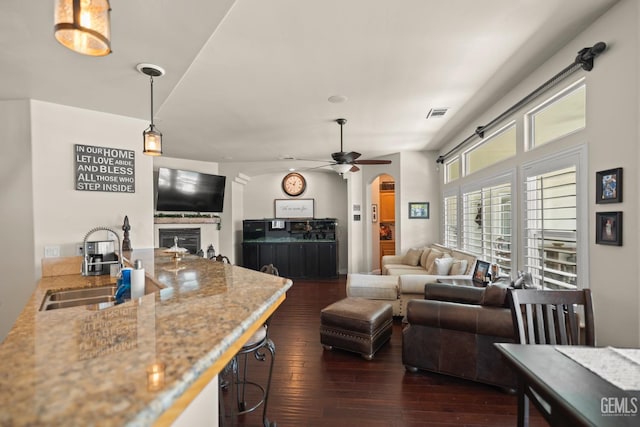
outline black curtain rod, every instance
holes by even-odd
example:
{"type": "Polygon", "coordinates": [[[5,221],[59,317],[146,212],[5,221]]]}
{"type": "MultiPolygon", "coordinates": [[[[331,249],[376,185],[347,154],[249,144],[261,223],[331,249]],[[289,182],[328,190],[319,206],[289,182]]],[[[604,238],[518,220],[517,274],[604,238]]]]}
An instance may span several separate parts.
{"type": "Polygon", "coordinates": [[[473,134],[468,137],[445,154],[439,156],[435,162],[443,164],[447,157],[458,150],[476,137],[484,138],[485,132],[501,122],[535,98],[567,77],[574,72],[581,68],[586,71],[592,71],[594,64],[594,59],[606,49],[606,43],[599,42],[589,48],[584,48],[579,51],[573,63],[572,63],[511,107],[490,122],[483,126],[478,126],[473,134]]]}

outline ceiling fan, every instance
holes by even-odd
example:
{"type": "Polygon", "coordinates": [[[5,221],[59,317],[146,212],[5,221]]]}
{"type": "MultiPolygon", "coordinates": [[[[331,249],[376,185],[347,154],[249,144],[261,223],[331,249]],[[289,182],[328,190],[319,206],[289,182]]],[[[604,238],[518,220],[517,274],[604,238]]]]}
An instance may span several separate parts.
{"type": "Polygon", "coordinates": [[[330,166],[337,172],[341,174],[348,172],[356,172],[361,169],[356,165],[369,165],[392,164],[391,160],[358,160],[361,154],[357,152],[343,152],[343,127],[347,120],[343,118],[340,118],[335,120],[340,126],[340,151],[331,154],[334,161],[330,166]]]}

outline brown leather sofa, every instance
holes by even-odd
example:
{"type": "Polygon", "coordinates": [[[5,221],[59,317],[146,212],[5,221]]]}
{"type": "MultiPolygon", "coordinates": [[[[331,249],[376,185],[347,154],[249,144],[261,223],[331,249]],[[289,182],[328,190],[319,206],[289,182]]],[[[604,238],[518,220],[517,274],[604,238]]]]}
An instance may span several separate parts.
{"type": "Polygon", "coordinates": [[[443,284],[427,284],[425,288],[425,300],[412,299],[407,304],[406,324],[403,330],[403,344],[402,355],[403,363],[408,371],[426,370],[498,386],[511,392],[516,386],[516,380],[513,373],[503,360],[493,344],[499,342],[514,342],[514,331],[511,313],[505,302],[507,287],[502,284],[490,285],[486,288],[481,288],[443,284]]]}

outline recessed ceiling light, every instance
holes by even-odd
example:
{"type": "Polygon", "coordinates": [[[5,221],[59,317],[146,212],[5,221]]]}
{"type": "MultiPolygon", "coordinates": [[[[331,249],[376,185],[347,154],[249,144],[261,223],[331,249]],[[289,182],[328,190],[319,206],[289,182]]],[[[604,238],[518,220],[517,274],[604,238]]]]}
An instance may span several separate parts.
{"type": "Polygon", "coordinates": [[[294,168],[289,168],[288,171],[293,172],[297,169],[294,168]]]}
{"type": "Polygon", "coordinates": [[[342,95],[333,95],[328,98],[328,101],[332,103],[343,103],[343,102],[347,101],[348,98],[346,96],[342,95]]]}

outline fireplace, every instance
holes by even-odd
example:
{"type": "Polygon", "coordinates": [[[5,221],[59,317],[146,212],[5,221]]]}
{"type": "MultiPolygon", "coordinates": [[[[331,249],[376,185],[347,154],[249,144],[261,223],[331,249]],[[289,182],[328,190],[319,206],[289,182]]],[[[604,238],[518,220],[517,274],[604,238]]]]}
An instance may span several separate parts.
{"type": "Polygon", "coordinates": [[[168,248],[174,246],[174,238],[178,237],[178,246],[188,249],[190,254],[196,254],[201,248],[201,232],[200,228],[177,228],[173,229],[169,228],[159,228],[159,247],[168,248]]]}

